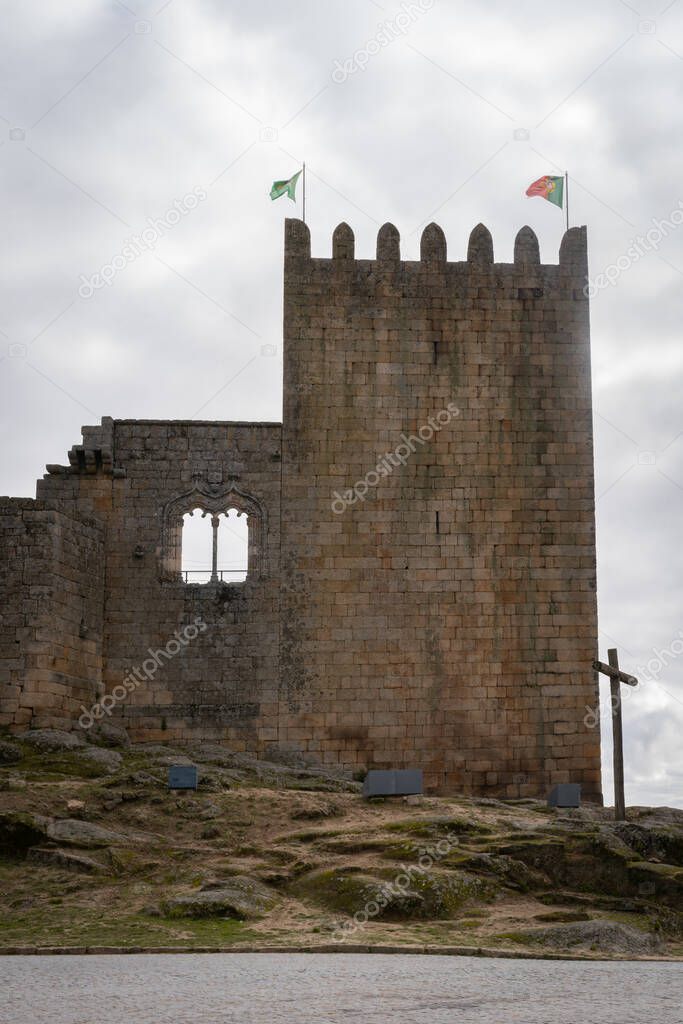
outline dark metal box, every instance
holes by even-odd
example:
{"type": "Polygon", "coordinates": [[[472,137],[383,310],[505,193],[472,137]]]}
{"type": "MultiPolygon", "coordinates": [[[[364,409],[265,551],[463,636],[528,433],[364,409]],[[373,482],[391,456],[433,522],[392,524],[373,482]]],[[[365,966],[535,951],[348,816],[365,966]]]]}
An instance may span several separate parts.
{"type": "Polygon", "coordinates": [[[196,766],[177,765],[169,767],[168,772],[168,789],[192,789],[196,790],[198,785],[198,771],[196,766]]]}
{"type": "Polygon", "coordinates": [[[371,770],[367,773],[363,786],[363,794],[365,798],[376,796],[416,795],[423,793],[423,774],[422,769],[402,769],[400,770],[371,770]]]}
{"type": "Polygon", "coordinates": [[[548,797],[548,806],[561,808],[566,807],[579,807],[581,803],[581,784],[567,783],[565,784],[559,784],[552,789],[548,797]]]}

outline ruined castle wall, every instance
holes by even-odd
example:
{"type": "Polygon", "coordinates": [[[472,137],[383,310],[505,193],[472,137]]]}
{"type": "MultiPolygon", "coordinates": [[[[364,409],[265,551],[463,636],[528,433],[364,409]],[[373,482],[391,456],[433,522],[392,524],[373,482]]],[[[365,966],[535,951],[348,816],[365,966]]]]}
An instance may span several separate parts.
{"type": "Polygon", "coordinates": [[[104,583],[103,560],[103,529],[97,522],[72,512],[63,512],[44,503],[27,499],[0,498],[0,713],[0,724],[15,729],[30,727],[70,728],[82,702],[89,704],[96,698],[101,679],[104,583]]]}
{"type": "Polygon", "coordinates": [[[592,435],[588,303],[583,293],[587,270],[585,230],[573,229],[563,239],[559,265],[540,265],[536,237],[527,229],[518,235],[514,264],[494,264],[491,237],[483,227],[472,233],[467,262],[447,263],[445,240],[435,225],[425,231],[420,262],[401,262],[398,235],[391,225],[381,229],[376,260],[355,260],[352,234],[345,225],[335,231],[333,259],[311,259],[308,229],[300,221],[288,221],[286,230],[282,554],[281,741],[326,761],[361,767],[424,766],[429,787],[506,796],[543,795],[554,782],[582,781],[586,797],[600,796],[599,735],[582,724],[586,705],[595,706],[598,692],[592,667],[597,639],[592,435]],[[373,476],[380,461],[452,404],[459,411],[399,466],[373,476]],[[368,484],[367,494],[344,507],[357,480],[368,484]]]}
{"type": "Polygon", "coordinates": [[[84,428],[84,443],[71,451],[69,468],[55,467],[39,485],[39,496],[95,514],[106,524],[105,578],[104,691],[117,698],[110,707],[137,738],[166,739],[189,737],[229,739],[236,749],[262,750],[276,741],[279,622],[279,561],[281,433],[280,425],[174,421],[104,421],[101,428],[84,428]],[[181,577],[180,525],[183,513],[197,506],[217,512],[234,506],[249,516],[252,563],[247,581],[237,586],[187,585],[181,577]],[[193,625],[202,623],[196,637],[193,625]]]}
{"type": "Polygon", "coordinates": [[[517,237],[513,264],[494,263],[492,239],[482,226],[473,231],[466,262],[447,262],[444,234],[432,224],[423,233],[420,262],[401,261],[398,233],[388,224],[379,233],[376,260],[355,260],[353,235],[345,224],[335,230],[332,259],[312,259],[307,226],[290,220],[285,231],[285,424],[111,420],[86,428],[65,466],[48,466],[36,502],[1,500],[0,556],[9,569],[1,583],[0,724],[71,724],[96,703],[123,722],[136,740],[215,739],[261,754],[275,747],[348,768],[423,766],[428,788],[508,797],[544,795],[557,782],[581,781],[587,798],[600,798],[599,733],[584,726],[585,707],[597,704],[594,502],[586,240],[583,228],[566,233],[557,265],[540,265],[537,238],[526,228],[517,237]],[[242,585],[187,584],[180,575],[182,515],[197,506],[213,516],[236,507],[249,522],[249,575],[242,585]]]}

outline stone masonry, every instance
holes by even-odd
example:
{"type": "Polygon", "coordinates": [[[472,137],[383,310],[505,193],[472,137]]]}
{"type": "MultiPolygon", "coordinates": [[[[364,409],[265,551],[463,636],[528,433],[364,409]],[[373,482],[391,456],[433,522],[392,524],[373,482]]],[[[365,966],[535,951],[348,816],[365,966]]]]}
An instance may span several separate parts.
{"type": "Polygon", "coordinates": [[[491,235],[481,224],[471,234],[466,262],[447,262],[444,233],[434,224],[424,229],[419,262],[401,261],[398,231],[388,224],[379,231],[376,260],[356,260],[350,227],[335,229],[332,259],[311,259],[308,227],[290,219],[285,230],[284,423],[105,420],[85,429],[66,466],[48,466],[35,500],[0,498],[1,558],[0,725],[78,727],[106,712],[124,724],[137,740],[211,739],[267,756],[288,754],[349,768],[424,767],[429,790],[509,797],[544,795],[555,782],[581,781],[585,798],[601,800],[599,733],[584,726],[586,708],[597,704],[595,541],[586,229],[571,229],[562,240],[559,264],[542,265],[534,232],[519,231],[512,264],[494,263],[491,235]],[[249,568],[244,583],[186,583],[180,571],[182,515],[198,507],[215,517],[232,508],[248,516],[249,568]]]}

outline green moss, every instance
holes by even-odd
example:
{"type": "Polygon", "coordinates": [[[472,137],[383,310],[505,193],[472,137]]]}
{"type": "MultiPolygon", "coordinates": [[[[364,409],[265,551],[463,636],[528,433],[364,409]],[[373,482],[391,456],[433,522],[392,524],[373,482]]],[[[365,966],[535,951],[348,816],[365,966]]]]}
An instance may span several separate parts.
{"type": "Polygon", "coordinates": [[[477,822],[463,818],[443,816],[444,817],[407,820],[392,823],[386,826],[386,830],[392,832],[400,832],[426,838],[441,838],[447,835],[465,836],[472,835],[480,836],[492,834],[493,830],[489,827],[477,822]]]}
{"type": "Polygon", "coordinates": [[[490,938],[494,943],[510,943],[526,945],[528,941],[528,937],[525,933],[517,932],[505,932],[492,935],[490,938]]]}
{"type": "Polygon", "coordinates": [[[683,870],[676,866],[643,862],[636,862],[628,865],[627,874],[630,886],[633,892],[654,899],[678,910],[683,910],[683,870]]]}
{"type": "Polygon", "coordinates": [[[301,878],[292,887],[292,892],[300,898],[309,898],[336,912],[352,915],[365,912],[373,919],[427,919],[452,918],[469,900],[488,900],[494,897],[495,888],[491,883],[463,872],[420,872],[416,870],[396,873],[387,869],[371,875],[354,868],[337,868],[327,871],[317,871],[301,878]]]}
{"type": "Polygon", "coordinates": [[[568,923],[591,920],[591,916],[588,912],[580,910],[562,910],[558,911],[534,915],[534,920],[546,923],[568,923]]]}
{"type": "Polygon", "coordinates": [[[680,867],[668,864],[655,863],[639,861],[629,862],[628,866],[636,873],[651,874],[664,878],[677,880],[683,885],[683,871],[680,867]]]}
{"type": "Polygon", "coordinates": [[[419,847],[413,842],[383,842],[380,849],[382,858],[386,860],[406,861],[414,858],[419,847]]]}
{"type": "Polygon", "coordinates": [[[631,913],[611,911],[613,912],[602,912],[599,916],[605,919],[636,928],[646,933],[650,933],[656,930],[654,923],[654,919],[645,913],[629,912],[631,913]]]}
{"type": "Polygon", "coordinates": [[[180,922],[159,918],[151,920],[143,915],[129,914],[114,918],[80,909],[78,915],[67,915],[64,908],[51,907],[46,913],[33,910],[30,914],[0,915],[0,932],[4,944],[57,946],[143,946],[224,945],[264,938],[255,933],[241,922],[230,920],[184,920],[180,922]]]}
{"type": "Polygon", "coordinates": [[[335,911],[350,914],[362,910],[368,899],[367,889],[372,880],[361,873],[359,868],[350,867],[346,869],[333,869],[313,872],[298,878],[291,888],[294,895],[301,897],[309,897],[335,911]]]}
{"type": "Polygon", "coordinates": [[[61,781],[65,779],[96,779],[109,774],[102,765],[67,751],[63,752],[40,753],[25,743],[22,747],[24,755],[19,765],[0,769],[0,778],[17,773],[11,769],[20,768],[21,773],[29,782],[34,781],[46,782],[51,781],[61,781]]]}

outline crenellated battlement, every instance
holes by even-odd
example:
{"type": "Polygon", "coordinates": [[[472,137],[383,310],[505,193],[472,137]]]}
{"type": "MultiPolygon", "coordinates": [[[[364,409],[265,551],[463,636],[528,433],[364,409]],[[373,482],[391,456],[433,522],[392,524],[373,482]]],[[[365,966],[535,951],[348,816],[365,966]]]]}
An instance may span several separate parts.
{"type": "Polygon", "coordinates": [[[312,258],[310,229],[300,219],[286,219],[285,224],[285,260],[307,261],[323,264],[376,263],[380,268],[397,270],[400,265],[413,268],[423,266],[431,271],[436,270],[441,266],[464,268],[481,272],[508,269],[528,271],[536,267],[544,269],[554,268],[561,273],[581,278],[587,276],[587,232],[585,226],[571,228],[563,235],[557,264],[541,264],[538,237],[528,225],[521,228],[515,239],[513,263],[495,263],[492,235],[485,225],[479,224],[470,232],[466,261],[448,261],[446,236],[439,225],[430,222],[424,229],[421,236],[419,261],[401,261],[399,230],[391,223],[382,224],[377,235],[375,260],[355,260],[355,238],[351,227],[345,223],[339,224],[332,234],[332,259],[312,258]]]}

